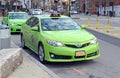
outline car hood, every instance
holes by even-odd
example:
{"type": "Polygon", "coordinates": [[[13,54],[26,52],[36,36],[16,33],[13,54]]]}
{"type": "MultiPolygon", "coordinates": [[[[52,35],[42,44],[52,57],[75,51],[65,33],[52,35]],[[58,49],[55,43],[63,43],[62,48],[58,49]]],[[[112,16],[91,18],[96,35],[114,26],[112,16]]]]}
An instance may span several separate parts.
{"type": "Polygon", "coordinates": [[[8,21],[11,23],[18,24],[20,24],[24,23],[27,19],[13,19],[8,21]]]}
{"type": "Polygon", "coordinates": [[[82,42],[90,40],[94,38],[95,38],[95,36],[85,30],[69,30],[65,31],[44,31],[43,33],[46,38],[52,40],[64,42],[82,42]]]}

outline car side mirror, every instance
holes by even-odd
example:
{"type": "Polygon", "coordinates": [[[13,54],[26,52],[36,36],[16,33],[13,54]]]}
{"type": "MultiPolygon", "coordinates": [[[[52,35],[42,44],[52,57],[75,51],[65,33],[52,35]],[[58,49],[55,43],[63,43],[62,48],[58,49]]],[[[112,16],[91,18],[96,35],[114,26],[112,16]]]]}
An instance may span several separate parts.
{"type": "Polygon", "coordinates": [[[31,30],[34,31],[38,31],[38,27],[36,26],[34,27],[32,27],[31,30]]]}
{"type": "Polygon", "coordinates": [[[86,25],[82,24],[80,27],[83,29],[86,29],[86,25]]]}

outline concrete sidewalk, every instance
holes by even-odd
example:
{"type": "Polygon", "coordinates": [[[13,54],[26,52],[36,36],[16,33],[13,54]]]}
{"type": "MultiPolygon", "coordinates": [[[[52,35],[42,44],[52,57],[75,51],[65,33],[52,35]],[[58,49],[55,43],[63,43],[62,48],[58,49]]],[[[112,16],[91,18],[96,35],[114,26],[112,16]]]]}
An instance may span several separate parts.
{"type": "Polygon", "coordinates": [[[36,64],[32,61],[24,54],[23,55],[23,62],[11,75],[7,78],[53,78],[55,77],[51,77],[53,76],[48,73],[46,72],[48,71],[43,70],[43,68],[36,64]]]}
{"type": "MultiPolygon", "coordinates": [[[[7,78],[61,78],[59,77],[53,72],[46,67],[38,61],[25,52],[23,50],[23,62],[11,75],[7,78]]],[[[17,48],[17,47],[14,43],[10,43],[12,44],[11,47],[12,48],[17,48]]]]}

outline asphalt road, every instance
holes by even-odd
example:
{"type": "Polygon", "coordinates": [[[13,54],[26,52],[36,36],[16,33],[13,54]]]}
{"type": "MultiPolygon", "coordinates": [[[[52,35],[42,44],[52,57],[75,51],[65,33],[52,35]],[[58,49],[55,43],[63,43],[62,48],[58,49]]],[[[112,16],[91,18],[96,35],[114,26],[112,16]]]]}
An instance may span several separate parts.
{"type": "MultiPolygon", "coordinates": [[[[100,46],[101,58],[96,59],[89,61],[74,62],[68,63],[48,63],[44,65],[46,66],[59,76],[62,78],[120,78],[120,61],[119,63],[120,55],[120,47],[118,44],[117,46],[114,44],[109,43],[106,41],[101,40],[99,39],[100,46]]],[[[20,38],[19,34],[12,34],[11,39],[14,43],[20,47],[20,38]]],[[[38,58],[38,56],[30,50],[28,49],[24,49],[24,50],[37,60],[39,61],[38,58]]],[[[97,36],[97,33],[96,34],[97,36]]],[[[102,36],[101,37],[102,39],[102,36]]]]}

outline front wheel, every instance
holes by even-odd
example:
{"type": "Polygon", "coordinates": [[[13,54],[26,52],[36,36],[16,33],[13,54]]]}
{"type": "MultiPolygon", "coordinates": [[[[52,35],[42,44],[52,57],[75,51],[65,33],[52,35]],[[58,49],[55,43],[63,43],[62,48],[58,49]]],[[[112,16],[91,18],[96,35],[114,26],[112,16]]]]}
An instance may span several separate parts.
{"type": "Polygon", "coordinates": [[[44,48],[42,44],[40,44],[39,47],[38,51],[39,59],[41,63],[45,63],[46,61],[45,62],[45,57],[44,48]]]}

